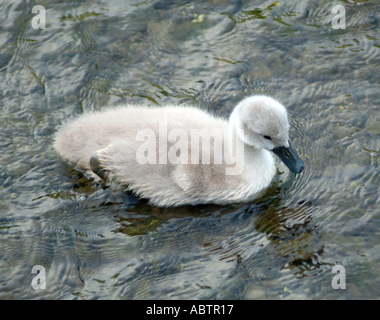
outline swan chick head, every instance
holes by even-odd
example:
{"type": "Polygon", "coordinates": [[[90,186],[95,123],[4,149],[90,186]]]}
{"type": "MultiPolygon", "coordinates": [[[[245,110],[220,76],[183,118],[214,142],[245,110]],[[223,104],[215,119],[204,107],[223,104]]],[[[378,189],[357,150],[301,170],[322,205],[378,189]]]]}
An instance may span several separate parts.
{"type": "Polygon", "coordinates": [[[230,125],[235,129],[238,136],[244,143],[257,149],[263,149],[274,152],[293,173],[300,173],[304,168],[304,163],[297,154],[291,147],[289,141],[289,126],[287,110],[282,104],[270,97],[260,95],[258,96],[250,96],[240,102],[236,107],[230,117],[230,125]]]}

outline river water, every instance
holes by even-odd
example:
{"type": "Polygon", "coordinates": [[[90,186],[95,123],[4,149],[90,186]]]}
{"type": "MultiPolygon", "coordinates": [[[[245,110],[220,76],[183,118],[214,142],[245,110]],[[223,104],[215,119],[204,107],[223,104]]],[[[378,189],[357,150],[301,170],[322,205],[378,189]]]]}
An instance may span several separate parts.
{"type": "MultiPolygon", "coordinates": [[[[32,13],[33,4],[17,1],[0,1],[0,299],[377,299],[380,293],[380,180],[379,165],[380,143],[380,3],[376,1],[327,1],[319,0],[261,1],[230,0],[184,1],[173,0],[65,1],[39,1],[45,9],[46,29],[34,29],[32,24],[37,13],[32,13]],[[224,206],[209,205],[163,209],[149,206],[146,201],[137,199],[116,186],[109,188],[96,184],[57,156],[52,147],[55,132],[66,120],[91,110],[99,110],[123,103],[147,104],[188,103],[227,117],[238,101],[250,94],[266,94],[274,97],[288,107],[291,124],[290,134],[293,146],[304,160],[306,168],[302,174],[294,176],[281,164],[274,184],[263,198],[254,202],[224,206]],[[34,289],[32,269],[35,265],[46,273],[46,289],[34,289]],[[334,5],[342,5],[345,10],[345,28],[333,29],[334,5]],[[337,265],[342,273],[332,272],[337,265]]],[[[342,28],[342,18],[336,22],[342,28]]]]}

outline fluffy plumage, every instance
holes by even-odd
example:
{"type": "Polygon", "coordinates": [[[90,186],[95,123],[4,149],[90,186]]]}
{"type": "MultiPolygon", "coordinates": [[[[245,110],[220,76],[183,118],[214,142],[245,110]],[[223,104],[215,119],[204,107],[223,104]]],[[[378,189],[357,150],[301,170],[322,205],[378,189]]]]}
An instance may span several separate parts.
{"type": "MultiPolygon", "coordinates": [[[[286,108],[273,99],[265,96],[253,96],[245,99],[237,105],[228,120],[215,117],[206,112],[191,106],[178,106],[152,107],[127,105],[96,112],[87,113],[67,123],[57,132],[54,147],[60,155],[82,169],[91,170],[90,159],[95,154],[101,168],[106,171],[109,179],[126,186],[138,196],[149,199],[151,204],[161,206],[214,203],[219,204],[252,200],[263,195],[273,179],[275,172],[275,163],[271,151],[281,148],[288,150],[288,118],[286,108]],[[202,131],[215,136],[208,145],[207,140],[195,144],[194,133],[202,131]],[[244,145],[244,153],[234,152],[242,141],[244,145]],[[228,169],[235,173],[227,175],[228,169]],[[222,151],[221,160],[218,154],[222,151]],[[210,164],[206,163],[210,156],[210,164]]],[[[299,161],[297,169],[291,171],[299,173],[303,168],[303,162],[297,157],[294,161],[299,161]]]]}

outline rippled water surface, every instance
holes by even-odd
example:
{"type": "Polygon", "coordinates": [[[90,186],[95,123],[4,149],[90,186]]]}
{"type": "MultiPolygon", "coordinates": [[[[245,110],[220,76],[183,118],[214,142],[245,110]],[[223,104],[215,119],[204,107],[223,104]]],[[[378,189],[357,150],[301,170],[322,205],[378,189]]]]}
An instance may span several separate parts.
{"type": "Polygon", "coordinates": [[[32,4],[21,1],[1,1],[0,9],[0,299],[11,299],[343,299],[380,298],[380,181],[379,164],[380,142],[380,3],[376,1],[334,1],[300,0],[284,1],[205,0],[111,1],[38,1],[46,10],[46,29],[32,29],[32,4]],[[191,103],[222,116],[228,116],[236,103],[246,95],[264,93],[275,97],[288,107],[292,127],[290,133],[293,145],[305,162],[306,168],[302,175],[293,176],[281,164],[275,182],[265,197],[252,203],[218,206],[212,205],[163,209],[150,206],[115,187],[106,188],[92,181],[59,158],[52,148],[54,133],[65,120],[91,110],[100,110],[122,103],[191,103]],[[332,29],[332,6],[342,4],[346,12],[346,29],[332,29]],[[37,265],[44,266],[46,274],[46,289],[35,290],[31,285],[33,277],[32,268],[37,265]],[[334,290],[332,267],[342,265],[346,273],[346,289],[334,290]]]}

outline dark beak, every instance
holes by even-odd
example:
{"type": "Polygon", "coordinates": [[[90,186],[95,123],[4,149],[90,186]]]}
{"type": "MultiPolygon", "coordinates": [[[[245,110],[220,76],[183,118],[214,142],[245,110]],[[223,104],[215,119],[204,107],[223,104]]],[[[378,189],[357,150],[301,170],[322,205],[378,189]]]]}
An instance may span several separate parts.
{"type": "Polygon", "coordinates": [[[289,148],[287,148],[283,146],[277,147],[272,150],[281,160],[293,173],[300,173],[303,171],[304,167],[304,163],[298,155],[292,148],[289,141],[289,148]]]}

